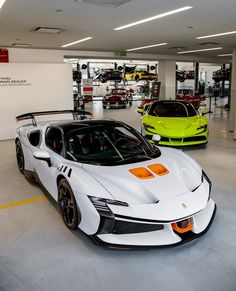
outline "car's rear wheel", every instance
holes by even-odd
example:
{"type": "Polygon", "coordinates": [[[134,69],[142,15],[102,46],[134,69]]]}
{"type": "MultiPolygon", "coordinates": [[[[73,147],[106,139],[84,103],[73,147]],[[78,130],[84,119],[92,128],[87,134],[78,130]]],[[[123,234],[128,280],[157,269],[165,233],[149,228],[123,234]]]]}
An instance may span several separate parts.
{"type": "Polygon", "coordinates": [[[16,153],[17,163],[19,170],[22,174],[24,173],[25,163],[23,151],[21,144],[19,140],[17,140],[16,143],[16,153]]]}
{"type": "Polygon", "coordinates": [[[60,210],[63,220],[65,224],[70,230],[74,230],[78,228],[78,210],[75,198],[72,190],[69,184],[66,179],[62,179],[59,183],[58,187],[59,195],[59,199],[58,199],[60,210]]]}
{"type": "Polygon", "coordinates": [[[138,82],[140,81],[140,79],[138,75],[135,76],[135,81],[138,82]]]}

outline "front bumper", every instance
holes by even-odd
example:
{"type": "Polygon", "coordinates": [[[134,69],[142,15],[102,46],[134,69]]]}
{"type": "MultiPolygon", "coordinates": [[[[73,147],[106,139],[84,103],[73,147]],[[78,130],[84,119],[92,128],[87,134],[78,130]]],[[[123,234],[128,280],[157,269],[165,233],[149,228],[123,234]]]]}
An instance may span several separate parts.
{"type": "MultiPolygon", "coordinates": [[[[181,233],[173,229],[173,223],[179,222],[187,219],[186,217],[178,220],[166,222],[166,221],[163,222],[159,221],[155,223],[155,221],[150,222],[150,229],[146,231],[133,233],[117,233],[117,231],[109,233],[98,233],[92,237],[94,243],[102,247],[112,249],[144,249],[159,248],[171,246],[175,246],[181,244],[199,237],[203,235],[207,232],[211,225],[213,221],[216,211],[216,206],[213,200],[211,198],[207,203],[206,207],[199,212],[188,217],[187,218],[191,221],[192,229],[186,232],[181,233]],[[156,230],[150,230],[156,225],[156,230]]],[[[127,217],[123,218],[115,215],[115,221],[123,222],[132,223],[139,224],[143,224],[147,225],[147,221],[145,222],[138,219],[131,218],[127,217]]],[[[143,226],[140,227],[144,228],[143,226]]]]}
{"type": "MultiPolygon", "coordinates": [[[[185,146],[202,144],[206,144],[208,141],[208,131],[206,131],[206,132],[194,135],[188,136],[182,136],[176,137],[178,136],[173,137],[160,135],[161,134],[157,133],[155,134],[159,134],[161,137],[161,141],[160,139],[159,145],[172,146],[185,146]]],[[[153,133],[146,131],[145,132],[145,138],[151,142],[152,142],[152,138],[154,134],[154,133],[153,133]]]]}

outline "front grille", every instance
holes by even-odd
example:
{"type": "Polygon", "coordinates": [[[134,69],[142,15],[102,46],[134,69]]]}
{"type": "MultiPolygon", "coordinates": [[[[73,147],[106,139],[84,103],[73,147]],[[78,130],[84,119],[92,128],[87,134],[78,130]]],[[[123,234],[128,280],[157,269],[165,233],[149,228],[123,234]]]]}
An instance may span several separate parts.
{"type": "Polygon", "coordinates": [[[117,234],[125,234],[138,233],[155,231],[164,229],[164,226],[161,224],[156,224],[131,222],[118,220],[115,220],[114,227],[112,233],[117,234]]]}
{"type": "Polygon", "coordinates": [[[194,137],[190,137],[184,138],[184,142],[199,141],[206,141],[206,137],[204,136],[192,136],[194,137]]]}

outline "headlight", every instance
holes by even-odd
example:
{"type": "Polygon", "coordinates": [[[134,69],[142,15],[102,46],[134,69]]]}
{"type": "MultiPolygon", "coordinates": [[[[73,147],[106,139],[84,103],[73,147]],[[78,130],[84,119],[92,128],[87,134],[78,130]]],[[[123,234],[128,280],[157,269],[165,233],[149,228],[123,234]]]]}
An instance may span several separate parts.
{"type": "Polygon", "coordinates": [[[207,129],[207,124],[200,126],[196,129],[199,130],[201,130],[202,129],[204,133],[207,129]]]}
{"type": "Polygon", "coordinates": [[[202,172],[202,176],[201,180],[203,184],[204,179],[208,182],[209,186],[209,196],[208,201],[210,198],[211,190],[212,186],[212,183],[210,179],[203,170],[202,172]]]}
{"type": "Polygon", "coordinates": [[[129,206],[128,203],[117,200],[108,199],[95,197],[93,196],[88,196],[91,201],[95,207],[96,209],[100,209],[103,210],[107,208],[107,204],[113,205],[122,206],[128,207],[129,206]]]}
{"type": "Polygon", "coordinates": [[[154,129],[156,128],[152,126],[147,124],[143,123],[144,128],[146,129],[151,128],[149,129],[154,129]]]}

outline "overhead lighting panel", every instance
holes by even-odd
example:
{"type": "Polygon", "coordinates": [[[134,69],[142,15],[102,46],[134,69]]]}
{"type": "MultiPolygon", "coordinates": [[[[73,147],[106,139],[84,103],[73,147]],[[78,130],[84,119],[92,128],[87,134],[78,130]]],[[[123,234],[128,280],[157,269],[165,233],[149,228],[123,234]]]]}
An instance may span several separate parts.
{"type": "Polygon", "coordinates": [[[233,54],[231,53],[229,54],[221,54],[217,56],[219,57],[224,57],[233,56],[233,54]]]}
{"type": "Polygon", "coordinates": [[[74,45],[75,44],[80,43],[91,39],[94,37],[86,37],[88,38],[81,39],[74,42],[69,43],[62,46],[61,45],[62,48],[74,45]]]}
{"type": "Polygon", "coordinates": [[[209,35],[196,37],[196,39],[202,39],[214,37],[223,36],[227,35],[234,34],[236,33],[236,31],[231,31],[229,32],[221,33],[209,35]]]}
{"type": "Polygon", "coordinates": [[[102,6],[115,7],[122,5],[132,0],[75,0],[75,2],[79,3],[90,4],[102,6]]]}
{"type": "Polygon", "coordinates": [[[217,47],[215,48],[201,49],[196,50],[186,51],[178,52],[178,54],[185,54],[189,53],[200,52],[208,51],[219,50],[223,48],[221,47],[217,47]]]}
{"type": "Polygon", "coordinates": [[[14,43],[13,42],[12,47],[25,48],[33,46],[31,44],[19,43],[14,43]]]}
{"type": "Polygon", "coordinates": [[[186,6],[181,8],[173,10],[160,14],[147,18],[131,23],[126,25],[115,28],[113,29],[116,30],[120,30],[128,28],[134,26],[151,21],[164,17],[178,13],[182,12],[186,10],[188,10],[192,8],[191,6],[186,6]]]}
{"type": "Polygon", "coordinates": [[[0,0],[0,9],[1,9],[6,0],[0,0]]]}
{"type": "Polygon", "coordinates": [[[140,47],[129,49],[125,50],[127,51],[143,50],[141,49],[143,49],[155,47],[167,45],[167,43],[161,43],[159,44],[150,45],[146,46],[140,47]]]}

